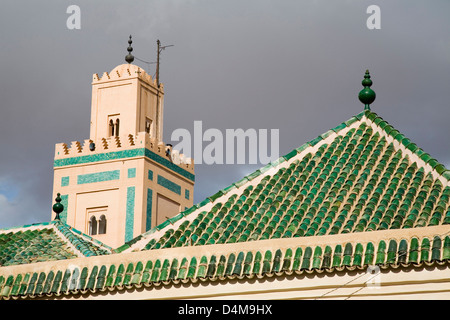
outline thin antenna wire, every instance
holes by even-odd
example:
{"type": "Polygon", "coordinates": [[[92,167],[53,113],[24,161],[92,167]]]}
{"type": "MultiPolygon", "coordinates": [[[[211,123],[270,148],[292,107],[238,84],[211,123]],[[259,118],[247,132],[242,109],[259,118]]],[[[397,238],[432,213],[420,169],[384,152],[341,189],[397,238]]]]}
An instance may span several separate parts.
{"type": "Polygon", "coordinates": [[[315,300],[320,299],[326,295],[332,292],[342,288],[346,286],[352,282],[355,281],[363,276],[364,276],[368,273],[362,273],[361,275],[353,279],[352,279],[345,283],[335,288],[334,288],[318,297],[315,298],[315,300]]]}
{"type": "Polygon", "coordinates": [[[154,76],[153,74],[153,78],[157,77],[156,78],[158,88],[160,83],[159,79],[160,61],[160,55],[162,51],[169,47],[173,47],[175,45],[169,45],[161,46],[161,43],[159,39],[157,41],[157,61],[155,62],[149,62],[134,56],[135,59],[147,64],[148,72],[150,75],[150,64],[156,64],[156,70],[154,76]]]}
{"type": "Polygon", "coordinates": [[[135,56],[134,59],[135,57],[135,59],[147,64],[147,67],[148,71],[146,72],[150,73],[150,64],[156,64],[156,62],[149,62],[141,59],[135,56]]]}
{"type": "Polygon", "coordinates": [[[346,300],[350,299],[351,296],[356,293],[365,288],[364,284],[365,286],[367,283],[368,282],[378,276],[378,273],[375,273],[373,276],[368,279],[362,284],[360,288],[359,288],[355,291],[348,295],[345,299],[346,300]]]}

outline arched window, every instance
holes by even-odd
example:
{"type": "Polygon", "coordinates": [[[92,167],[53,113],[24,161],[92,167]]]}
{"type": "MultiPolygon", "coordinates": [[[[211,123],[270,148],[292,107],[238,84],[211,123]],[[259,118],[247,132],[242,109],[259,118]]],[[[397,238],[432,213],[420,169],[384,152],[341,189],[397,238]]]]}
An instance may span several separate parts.
{"type": "Polygon", "coordinates": [[[105,215],[101,215],[99,221],[99,225],[98,234],[106,234],[106,231],[107,223],[105,215]]]}
{"type": "Polygon", "coordinates": [[[89,221],[89,235],[96,235],[97,233],[97,221],[95,217],[96,216],[91,216],[90,220],[89,221]]]}
{"type": "Polygon", "coordinates": [[[115,127],[116,125],[115,132],[115,136],[119,136],[119,127],[120,123],[119,119],[116,119],[116,122],[115,127]]]}
{"type": "Polygon", "coordinates": [[[151,128],[152,120],[148,118],[146,118],[145,131],[150,134],[151,130],[151,128]]]}
{"type": "Polygon", "coordinates": [[[108,118],[108,131],[107,133],[109,137],[118,137],[120,133],[120,122],[119,118],[120,114],[116,114],[114,115],[109,115],[108,118]]]}
{"type": "Polygon", "coordinates": [[[109,122],[109,134],[110,136],[114,136],[115,131],[114,128],[114,123],[112,119],[109,122]]]}

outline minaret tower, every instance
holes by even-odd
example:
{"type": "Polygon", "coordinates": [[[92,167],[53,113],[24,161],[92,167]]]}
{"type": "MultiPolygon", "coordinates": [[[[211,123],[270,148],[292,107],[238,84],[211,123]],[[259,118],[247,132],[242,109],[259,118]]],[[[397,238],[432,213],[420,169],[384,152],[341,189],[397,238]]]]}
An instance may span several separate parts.
{"type": "Polygon", "coordinates": [[[90,131],[90,137],[83,142],[73,141],[70,146],[63,143],[57,144],[55,150],[53,199],[59,192],[65,210],[59,214],[62,221],[112,247],[117,247],[184,210],[193,205],[194,167],[193,161],[162,142],[163,133],[164,87],[134,63],[131,35],[125,59],[127,63],[118,66],[109,73],[105,72],[100,78],[97,73],[93,75],[90,131]]]}

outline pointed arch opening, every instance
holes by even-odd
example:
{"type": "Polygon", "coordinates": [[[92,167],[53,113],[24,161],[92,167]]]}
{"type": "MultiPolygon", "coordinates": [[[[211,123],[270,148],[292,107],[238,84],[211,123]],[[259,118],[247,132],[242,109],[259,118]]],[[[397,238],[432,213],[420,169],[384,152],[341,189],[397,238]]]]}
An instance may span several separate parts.
{"type": "Polygon", "coordinates": [[[115,136],[119,136],[120,120],[118,119],[116,119],[115,126],[115,136]]]}
{"type": "Polygon", "coordinates": [[[106,234],[107,226],[107,221],[105,215],[101,215],[99,221],[98,230],[98,234],[106,234]]]}
{"type": "Polygon", "coordinates": [[[89,222],[89,235],[96,235],[97,233],[97,220],[95,216],[91,216],[89,222]]]}
{"type": "Polygon", "coordinates": [[[115,132],[114,123],[112,119],[109,122],[109,136],[114,136],[115,132]]]}

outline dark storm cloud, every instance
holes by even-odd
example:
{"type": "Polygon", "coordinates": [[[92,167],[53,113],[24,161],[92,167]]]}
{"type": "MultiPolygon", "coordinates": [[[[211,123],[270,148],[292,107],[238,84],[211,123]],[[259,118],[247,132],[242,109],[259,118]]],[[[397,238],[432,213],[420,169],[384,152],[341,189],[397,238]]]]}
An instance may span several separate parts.
{"type": "MultiPolygon", "coordinates": [[[[134,54],[142,60],[155,61],[156,39],[175,46],[164,51],[162,56],[161,79],[165,87],[164,141],[169,142],[172,131],[178,128],[192,129],[194,120],[201,120],[205,128],[229,129],[280,129],[280,156],[285,154],[360,112],[363,107],[357,99],[365,69],[370,68],[377,97],[371,109],[446,166],[450,168],[449,131],[448,75],[450,71],[450,22],[447,16],[450,8],[448,1],[338,1],[304,1],[78,1],[71,3],[64,1],[3,1],[0,13],[1,42],[0,57],[0,143],[2,150],[0,160],[0,228],[49,220],[52,201],[52,166],[55,143],[86,139],[89,135],[91,80],[92,73],[101,74],[124,62],[128,35],[133,34],[134,54]],[[381,8],[381,30],[368,30],[366,8],[373,3],[381,8]],[[73,3],[81,8],[81,30],[68,30],[66,9],[73,3]]],[[[228,165],[207,166],[203,164],[196,167],[195,203],[236,181],[260,166],[228,165]]],[[[146,70],[148,65],[135,61],[146,70]]],[[[150,65],[149,73],[154,74],[154,66],[150,65]]]]}

